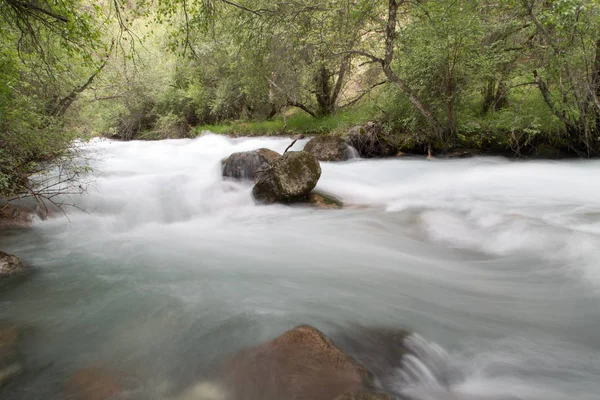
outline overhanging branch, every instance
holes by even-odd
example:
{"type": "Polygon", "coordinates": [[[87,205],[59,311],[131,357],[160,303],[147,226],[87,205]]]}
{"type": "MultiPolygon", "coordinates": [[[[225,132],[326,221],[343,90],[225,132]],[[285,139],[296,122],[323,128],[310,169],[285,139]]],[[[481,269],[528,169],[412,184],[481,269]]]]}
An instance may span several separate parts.
{"type": "Polygon", "coordinates": [[[19,9],[26,13],[32,14],[35,13],[40,13],[62,22],[67,23],[70,21],[67,18],[61,15],[57,14],[50,10],[44,8],[32,2],[24,2],[16,0],[3,0],[7,3],[17,9],[19,9]]]}

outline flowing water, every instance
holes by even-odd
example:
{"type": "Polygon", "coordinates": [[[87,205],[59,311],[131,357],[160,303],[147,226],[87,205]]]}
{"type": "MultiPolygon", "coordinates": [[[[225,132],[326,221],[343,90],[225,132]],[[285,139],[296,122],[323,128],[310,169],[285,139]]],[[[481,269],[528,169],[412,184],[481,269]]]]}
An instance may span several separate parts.
{"type": "Polygon", "coordinates": [[[318,188],[344,200],[348,207],[342,210],[322,210],[299,206],[256,206],[251,198],[251,186],[220,179],[220,160],[233,152],[266,147],[282,152],[290,139],[232,139],[206,134],[198,139],[154,142],[128,142],[94,141],[85,150],[93,160],[95,182],[86,196],[72,200],[88,213],[72,209],[69,217],[37,222],[32,229],[4,232],[0,238],[0,249],[16,254],[37,270],[31,277],[15,285],[0,287],[0,320],[16,322],[27,327],[21,350],[28,370],[15,383],[0,390],[0,399],[64,399],[67,379],[82,368],[97,367],[127,379],[125,399],[171,399],[184,387],[202,380],[220,360],[246,346],[261,343],[300,323],[310,324],[329,334],[356,329],[356,325],[407,328],[419,334],[413,338],[444,359],[445,378],[441,380],[418,360],[406,360],[406,370],[397,372],[391,386],[415,399],[473,399],[592,400],[600,396],[600,162],[519,162],[498,158],[451,160],[412,158],[324,163],[318,188]]]}

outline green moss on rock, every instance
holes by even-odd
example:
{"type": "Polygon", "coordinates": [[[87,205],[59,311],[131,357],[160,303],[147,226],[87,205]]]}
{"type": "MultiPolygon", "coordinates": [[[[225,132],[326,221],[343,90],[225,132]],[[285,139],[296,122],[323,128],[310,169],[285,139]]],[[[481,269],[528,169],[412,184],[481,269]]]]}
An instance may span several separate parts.
{"type": "Polygon", "coordinates": [[[299,152],[288,152],[281,157],[274,161],[266,171],[262,173],[253,190],[253,195],[256,200],[266,203],[272,203],[276,202],[289,203],[306,199],[309,194],[316,185],[321,175],[321,169],[318,161],[315,156],[307,152],[301,151],[299,152]]]}

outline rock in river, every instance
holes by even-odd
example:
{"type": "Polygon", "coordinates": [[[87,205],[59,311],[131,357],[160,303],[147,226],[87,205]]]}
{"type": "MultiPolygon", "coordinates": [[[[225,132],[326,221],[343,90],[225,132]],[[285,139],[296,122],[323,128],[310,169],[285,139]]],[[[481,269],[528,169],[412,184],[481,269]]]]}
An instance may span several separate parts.
{"type": "Polygon", "coordinates": [[[224,382],[231,392],[232,398],[239,400],[285,399],[292,400],[332,400],[345,393],[361,392],[367,390],[370,385],[371,376],[368,371],[344,353],[329,339],[324,334],[312,327],[303,325],[289,331],[280,336],[257,347],[245,350],[237,354],[228,364],[224,382]]]}
{"type": "Polygon", "coordinates": [[[397,150],[386,140],[381,124],[374,122],[369,122],[363,126],[357,126],[349,130],[346,135],[346,140],[347,144],[355,148],[361,157],[368,158],[391,157],[397,154],[397,150]]]}
{"type": "Polygon", "coordinates": [[[100,368],[94,367],[90,367],[80,370],[75,373],[67,383],[65,389],[67,398],[75,400],[108,400],[114,398],[124,390],[117,377],[100,368]]]}
{"type": "Polygon", "coordinates": [[[354,393],[346,393],[335,398],[335,400],[394,400],[394,397],[390,395],[385,393],[369,392],[356,392],[354,393]]]}
{"type": "Polygon", "coordinates": [[[222,162],[222,176],[239,180],[256,180],[260,171],[267,169],[272,162],[280,157],[280,154],[274,151],[264,148],[262,148],[257,150],[245,152],[234,153],[222,162]]]}
{"type": "Polygon", "coordinates": [[[320,161],[347,161],[350,157],[350,151],[348,146],[343,138],[336,136],[329,136],[325,135],[323,136],[319,136],[312,139],[308,142],[304,148],[304,151],[311,153],[320,161]]]}
{"type": "Polygon", "coordinates": [[[0,280],[8,277],[26,272],[26,268],[19,258],[13,255],[8,254],[0,251],[0,280]]]}
{"type": "Polygon", "coordinates": [[[316,185],[321,175],[321,169],[318,161],[314,155],[304,151],[298,152],[289,152],[272,162],[265,172],[261,173],[259,178],[253,189],[253,195],[256,200],[266,203],[273,203],[277,202],[288,203],[305,200],[316,185]]]}
{"type": "Polygon", "coordinates": [[[22,358],[18,351],[19,349],[20,332],[15,325],[0,323],[0,388],[10,383],[15,378],[23,372],[22,358]]]}
{"type": "Polygon", "coordinates": [[[321,192],[316,192],[314,191],[309,194],[308,200],[309,204],[316,208],[327,209],[339,209],[343,208],[343,202],[337,198],[331,195],[321,192]]]}

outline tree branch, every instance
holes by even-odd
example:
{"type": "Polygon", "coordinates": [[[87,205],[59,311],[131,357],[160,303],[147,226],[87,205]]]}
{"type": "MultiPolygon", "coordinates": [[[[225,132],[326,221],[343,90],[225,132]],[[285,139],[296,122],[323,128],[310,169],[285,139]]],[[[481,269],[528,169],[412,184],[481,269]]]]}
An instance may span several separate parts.
{"type": "Polygon", "coordinates": [[[360,95],[351,101],[344,105],[339,108],[344,108],[352,106],[362,99],[363,97],[369,93],[375,88],[385,84],[389,81],[385,80],[384,80],[373,85],[367,89],[363,91],[360,95]]]}
{"type": "Polygon", "coordinates": [[[388,19],[386,27],[386,36],[385,40],[386,46],[385,57],[382,61],[383,70],[389,81],[397,85],[404,93],[413,105],[424,117],[437,135],[441,134],[443,130],[437,119],[426,104],[421,101],[417,95],[400,76],[393,71],[392,66],[396,36],[397,14],[400,5],[404,3],[404,0],[389,0],[388,13],[388,19]]]}
{"type": "Polygon", "coordinates": [[[383,65],[385,61],[381,58],[377,57],[374,55],[365,51],[359,50],[348,50],[350,51],[346,51],[339,53],[333,55],[350,54],[362,56],[363,56],[370,59],[373,62],[379,63],[383,65]]]}
{"type": "Polygon", "coordinates": [[[286,104],[287,106],[291,106],[299,108],[307,113],[313,117],[316,117],[316,114],[307,107],[304,105],[290,98],[290,96],[283,90],[272,80],[267,76],[265,77],[269,82],[270,84],[280,92],[285,95],[286,99],[286,104]]]}
{"type": "Polygon", "coordinates": [[[301,103],[298,102],[290,99],[288,99],[287,104],[287,105],[291,106],[296,107],[304,111],[313,117],[316,118],[316,114],[307,107],[301,103]]]}
{"type": "Polygon", "coordinates": [[[260,16],[267,10],[255,10],[241,5],[228,0],[221,0],[222,2],[231,6],[250,13],[251,13],[255,15],[260,16]]]}
{"type": "Polygon", "coordinates": [[[24,2],[16,0],[4,0],[9,4],[17,8],[29,13],[36,12],[44,14],[56,20],[66,23],[70,21],[65,17],[55,13],[49,10],[45,9],[38,5],[32,2],[24,2]]]}
{"type": "Polygon", "coordinates": [[[555,116],[559,118],[563,122],[567,128],[568,132],[573,132],[577,130],[576,126],[567,118],[564,112],[560,112],[556,107],[551,97],[550,91],[547,85],[542,78],[538,74],[537,70],[534,70],[533,73],[535,81],[543,97],[545,102],[551,110],[555,116]]]}
{"type": "Polygon", "coordinates": [[[55,117],[59,117],[64,115],[67,110],[76,99],[78,95],[87,89],[92,83],[95,78],[103,69],[106,65],[111,54],[115,44],[115,40],[113,39],[111,46],[106,56],[100,65],[88,79],[85,83],[78,87],[72,90],[69,95],[59,100],[55,107],[52,108],[51,115],[55,117]]]}

